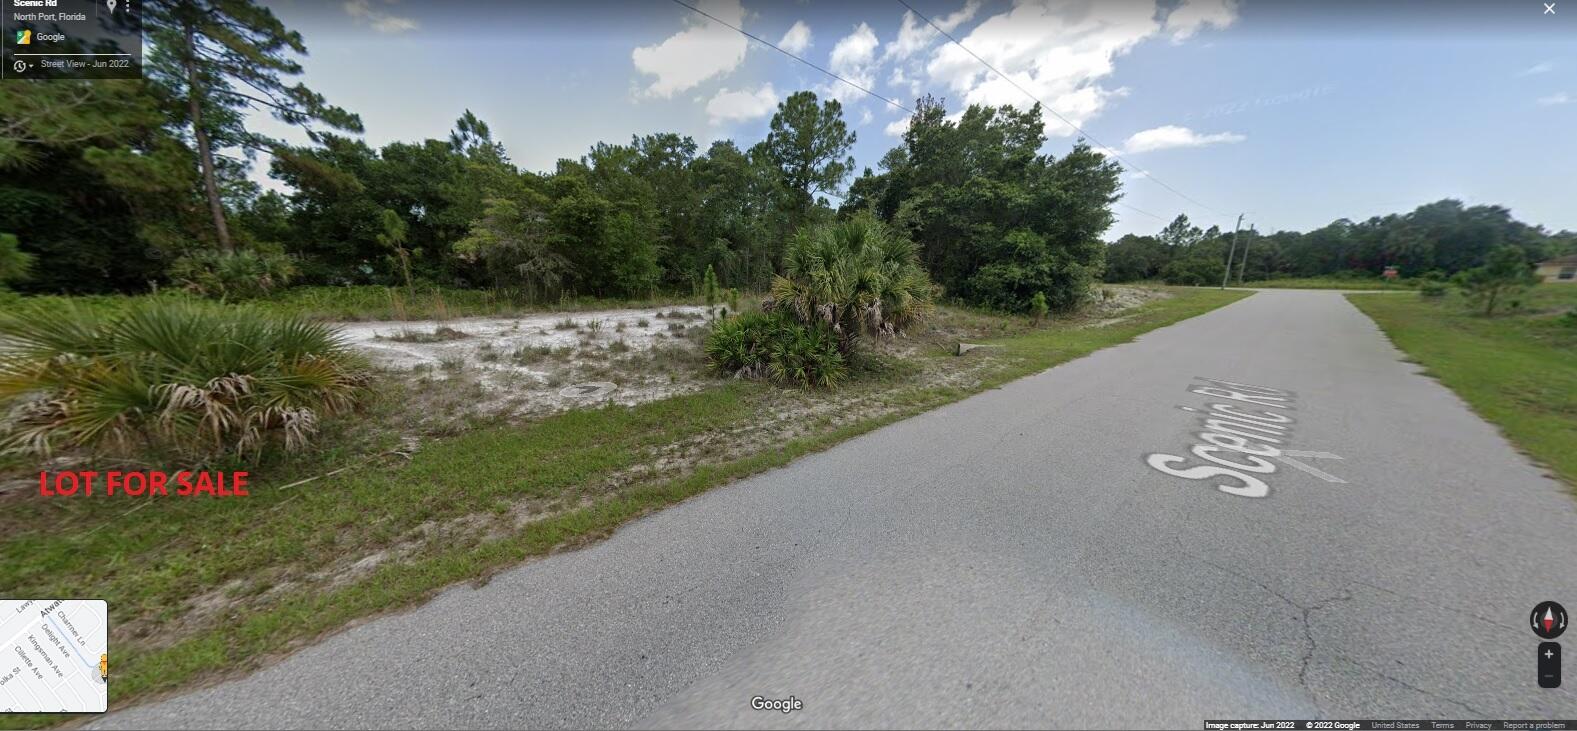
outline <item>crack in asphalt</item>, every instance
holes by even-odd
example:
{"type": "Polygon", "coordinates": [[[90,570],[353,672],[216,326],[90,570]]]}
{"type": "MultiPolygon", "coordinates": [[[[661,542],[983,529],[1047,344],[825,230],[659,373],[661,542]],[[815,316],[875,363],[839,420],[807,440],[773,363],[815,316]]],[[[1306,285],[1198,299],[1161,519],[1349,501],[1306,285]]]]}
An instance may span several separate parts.
{"type": "Polygon", "coordinates": [[[1264,592],[1275,597],[1298,611],[1298,618],[1303,637],[1305,648],[1299,660],[1298,683],[1317,712],[1323,714],[1319,700],[1307,681],[1307,674],[1318,647],[1311,628],[1310,619],[1313,612],[1352,599],[1351,582],[1337,595],[1318,600],[1307,606],[1295,601],[1285,594],[1259,579],[1191,552],[1183,544],[1180,535],[1173,534],[1174,542],[1182,555],[1260,588],[1264,592]]]}
{"type": "MultiPolygon", "coordinates": [[[[1312,619],[1314,613],[1354,599],[1353,587],[1359,586],[1406,598],[1413,598],[1401,593],[1359,580],[1348,580],[1339,594],[1321,599],[1305,606],[1261,580],[1188,551],[1183,545],[1180,536],[1174,535],[1174,541],[1183,555],[1255,586],[1299,611],[1299,620],[1306,648],[1299,661],[1298,682],[1319,714],[1323,714],[1324,710],[1308,681],[1308,673],[1319,646],[1312,630],[1312,619]]],[[[1340,653],[1331,652],[1331,657],[1339,659],[1381,678],[1425,696],[1458,706],[1476,715],[1483,716],[1484,712],[1469,704],[1444,694],[1425,689],[1340,653]]],[[[1467,612],[1460,613],[1498,627],[1506,626],[1467,612]]]]}
{"type": "Polygon", "coordinates": [[[1341,595],[1323,599],[1308,607],[1299,607],[1302,611],[1300,620],[1307,647],[1303,656],[1300,660],[1300,669],[1298,675],[1299,684],[1309,693],[1310,699],[1318,714],[1324,712],[1307,679],[1308,671],[1318,647],[1312,631],[1311,617],[1314,612],[1352,599],[1351,584],[1343,588],[1341,595]]]}

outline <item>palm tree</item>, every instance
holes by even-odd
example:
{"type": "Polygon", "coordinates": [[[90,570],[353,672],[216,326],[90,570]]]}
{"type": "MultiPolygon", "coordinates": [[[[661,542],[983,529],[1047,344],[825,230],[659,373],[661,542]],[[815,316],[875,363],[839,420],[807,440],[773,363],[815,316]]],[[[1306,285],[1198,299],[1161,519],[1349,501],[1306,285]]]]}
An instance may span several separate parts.
{"type": "Polygon", "coordinates": [[[786,309],[803,323],[825,323],[838,335],[841,352],[850,353],[858,337],[864,334],[895,335],[932,312],[933,285],[918,260],[916,247],[871,214],[862,212],[847,220],[800,230],[789,244],[784,261],[784,274],[775,278],[771,289],[773,309],[786,309]]]}

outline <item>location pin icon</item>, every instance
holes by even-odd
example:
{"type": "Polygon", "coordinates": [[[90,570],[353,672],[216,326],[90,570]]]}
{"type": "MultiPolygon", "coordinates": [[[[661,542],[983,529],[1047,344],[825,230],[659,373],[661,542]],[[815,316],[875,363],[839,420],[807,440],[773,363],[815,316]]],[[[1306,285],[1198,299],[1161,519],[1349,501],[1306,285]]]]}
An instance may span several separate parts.
{"type": "Polygon", "coordinates": [[[117,0],[106,0],[106,4],[109,12],[113,14],[115,10],[117,4],[117,0]]]}

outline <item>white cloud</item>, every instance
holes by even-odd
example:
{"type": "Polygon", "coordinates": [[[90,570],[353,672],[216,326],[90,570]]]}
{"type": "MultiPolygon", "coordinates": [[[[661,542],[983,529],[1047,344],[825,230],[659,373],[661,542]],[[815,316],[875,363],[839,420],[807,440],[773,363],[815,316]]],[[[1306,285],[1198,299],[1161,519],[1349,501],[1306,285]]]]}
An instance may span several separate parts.
{"type": "Polygon", "coordinates": [[[982,4],[981,0],[968,0],[963,8],[949,15],[932,19],[942,31],[951,34],[958,26],[972,19],[977,13],[982,4]]]}
{"type": "MultiPolygon", "coordinates": [[[[873,89],[879,66],[876,53],[880,43],[872,28],[862,21],[850,34],[838,40],[829,56],[829,67],[834,73],[866,89],[873,89]]],[[[842,82],[832,81],[819,88],[823,95],[838,100],[846,105],[864,96],[862,92],[842,82]]]]}
{"type": "Polygon", "coordinates": [[[847,70],[869,64],[874,60],[876,48],[880,45],[874,32],[867,23],[861,22],[849,35],[840,39],[831,53],[830,61],[833,68],[847,70]]]}
{"type": "Polygon", "coordinates": [[[911,117],[905,116],[891,122],[884,127],[884,131],[887,135],[895,137],[900,137],[909,129],[911,117]]]}
{"type": "Polygon", "coordinates": [[[417,21],[411,18],[394,16],[385,16],[373,21],[372,27],[380,33],[400,33],[415,30],[419,27],[417,21]]]}
{"type": "MultiPolygon", "coordinates": [[[[1225,0],[1189,0],[1166,15],[1166,23],[1157,20],[1158,11],[1155,2],[1059,3],[1048,0],[1018,0],[1011,10],[985,18],[959,41],[966,47],[1012,79],[1012,83],[986,70],[971,54],[950,43],[939,43],[924,67],[932,90],[958,100],[954,109],[973,104],[1026,108],[1031,104],[1019,87],[1046,103],[1055,112],[1081,127],[1129,91],[1101,83],[1113,73],[1115,59],[1145,40],[1169,34],[1175,38],[1190,36],[1205,27],[1224,27],[1236,18],[1236,3],[1225,0]]],[[[1072,136],[1078,132],[1049,113],[1045,114],[1047,135],[1072,136]]]]}
{"type": "MultiPolygon", "coordinates": [[[[904,60],[931,45],[933,41],[945,40],[928,24],[911,11],[905,10],[901,23],[897,40],[886,48],[884,57],[888,59],[904,60]]],[[[950,34],[960,25],[972,19],[977,13],[982,4],[981,0],[968,0],[963,8],[948,15],[932,19],[941,30],[950,34]]]]}
{"type": "Polygon", "coordinates": [[[728,122],[742,121],[760,118],[772,113],[779,102],[779,95],[770,82],[753,92],[747,90],[731,91],[725,87],[707,102],[706,108],[711,124],[718,125],[728,122]]]}
{"type": "MultiPolygon", "coordinates": [[[[359,23],[366,24],[379,33],[393,34],[416,30],[419,26],[418,22],[412,18],[397,16],[373,6],[371,0],[349,0],[342,5],[345,12],[359,23]]],[[[392,4],[393,0],[387,0],[392,4]]]]}
{"type": "Polygon", "coordinates": [[[1517,76],[1521,77],[1546,73],[1554,70],[1555,66],[1553,62],[1548,60],[1536,64],[1518,73],[1517,76]]]}
{"type": "MultiPolygon", "coordinates": [[[[917,98],[923,93],[924,87],[922,80],[924,73],[923,63],[918,57],[926,50],[939,43],[948,43],[947,39],[912,11],[906,10],[902,17],[897,39],[887,45],[882,55],[882,63],[892,62],[893,67],[888,83],[893,88],[901,91],[911,98],[917,98]]],[[[968,0],[961,8],[944,16],[932,17],[932,21],[945,33],[953,34],[956,29],[976,16],[982,4],[982,0],[968,0]]]]}
{"type": "Polygon", "coordinates": [[[1537,99],[1537,103],[1542,106],[1551,106],[1568,104],[1577,102],[1577,99],[1565,92],[1557,92],[1557,93],[1537,99]]]}
{"type": "MultiPolygon", "coordinates": [[[[711,78],[725,75],[739,66],[744,60],[748,42],[743,35],[726,26],[687,10],[686,28],[656,45],[635,48],[631,58],[639,72],[656,77],[647,91],[649,95],[666,98],[694,87],[711,78]]],[[[744,11],[738,0],[703,0],[697,6],[725,22],[742,28],[744,11]]]]}
{"type": "MultiPolygon", "coordinates": [[[[1130,2],[1053,8],[1024,1],[1010,11],[985,19],[960,42],[1075,124],[1081,125],[1101,110],[1109,98],[1122,92],[1101,87],[1097,81],[1113,72],[1113,59],[1159,31],[1152,5],[1142,6],[1130,2]]],[[[1031,104],[1014,84],[987,71],[973,56],[953,44],[940,45],[925,68],[930,79],[962,97],[960,105],[1012,105],[1023,108],[1031,104]]],[[[1074,135],[1074,130],[1047,114],[1047,134],[1065,136],[1074,135]]]]}
{"type": "Polygon", "coordinates": [[[1247,138],[1240,134],[1228,132],[1212,134],[1200,134],[1188,128],[1172,125],[1167,125],[1138,132],[1128,138],[1124,146],[1125,152],[1134,153],[1181,147],[1198,147],[1221,143],[1234,143],[1243,141],[1247,138]]]}
{"type": "Polygon", "coordinates": [[[1219,29],[1231,25],[1237,18],[1237,0],[1186,0],[1166,16],[1165,31],[1170,34],[1174,42],[1180,42],[1191,37],[1205,26],[1209,26],[1219,29]]]}
{"type": "Polygon", "coordinates": [[[776,45],[791,53],[802,54],[811,46],[813,38],[811,30],[804,21],[796,21],[776,45]]]}

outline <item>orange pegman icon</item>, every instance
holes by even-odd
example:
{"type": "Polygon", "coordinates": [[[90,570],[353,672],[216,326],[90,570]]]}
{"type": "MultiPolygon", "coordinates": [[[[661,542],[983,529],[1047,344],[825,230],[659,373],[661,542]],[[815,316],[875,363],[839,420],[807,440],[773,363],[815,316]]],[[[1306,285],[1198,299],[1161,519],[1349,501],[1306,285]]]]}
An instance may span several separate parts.
{"type": "Polygon", "coordinates": [[[100,663],[101,678],[107,679],[108,675],[108,665],[107,654],[101,654],[100,663]]]}

